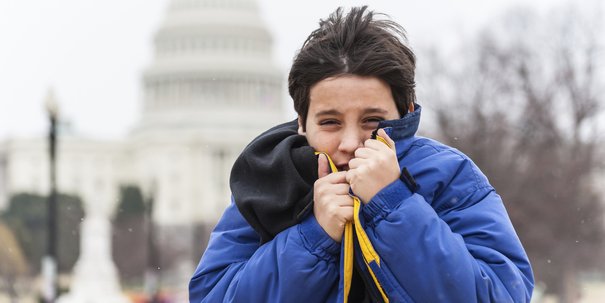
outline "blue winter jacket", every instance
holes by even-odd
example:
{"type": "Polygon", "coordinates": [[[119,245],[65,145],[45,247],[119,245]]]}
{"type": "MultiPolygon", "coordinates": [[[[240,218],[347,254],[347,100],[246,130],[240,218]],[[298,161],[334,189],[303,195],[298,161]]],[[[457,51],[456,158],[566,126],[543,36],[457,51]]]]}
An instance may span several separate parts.
{"type": "MultiPolygon", "coordinates": [[[[387,186],[360,209],[360,222],[381,260],[380,268],[374,268],[376,277],[391,302],[530,302],[533,286],[533,275],[528,258],[514,230],[501,199],[484,175],[470,159],[459,151],[435,141],[415,135],[420,119],[420,107],[400,120],[383,121],[379,127],[391,127],[390,136],[395,142],[400,166],[407,168],[417,185],[414,189],[399,179],[387,186]]],[[[208,246],[190,282],[190,302],[336,302],[342,300],[340,245],[331,239],[318,224],[312,213],[300,223],[284,230],[269,242],[260,245],[259,236],[242,216],[233,200],[212,233],[208,246]]]]}

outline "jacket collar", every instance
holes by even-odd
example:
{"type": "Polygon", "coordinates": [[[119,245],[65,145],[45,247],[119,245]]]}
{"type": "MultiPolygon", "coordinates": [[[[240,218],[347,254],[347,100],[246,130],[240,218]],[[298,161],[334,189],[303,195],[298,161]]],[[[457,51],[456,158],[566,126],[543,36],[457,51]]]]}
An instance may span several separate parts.
{"type": "Polygon", "coordinates": [[[415,103],[415,108],[414,112],[405,114],[402,118],[393,120],[380,121],[378,128],[385,128],[385,130],[392,140],[396,142],[405,138],[411,137],[417,132],[419,125],[422,107],[415,103]]]}

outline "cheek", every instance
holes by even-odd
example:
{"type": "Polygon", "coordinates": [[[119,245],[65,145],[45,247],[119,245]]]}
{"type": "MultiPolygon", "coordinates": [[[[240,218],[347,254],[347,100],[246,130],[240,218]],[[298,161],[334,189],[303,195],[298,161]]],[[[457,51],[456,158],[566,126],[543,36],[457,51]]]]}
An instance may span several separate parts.
{"type": "Polygon", "coordinates": [[[339,142],[340,142],[338,136],[328,133],[318,132],[311,135],[307,132],[307,138],[309,145],[317,151],[325,152],[329,154],[329,155],[333,155],[337,149],[339,142]]]}

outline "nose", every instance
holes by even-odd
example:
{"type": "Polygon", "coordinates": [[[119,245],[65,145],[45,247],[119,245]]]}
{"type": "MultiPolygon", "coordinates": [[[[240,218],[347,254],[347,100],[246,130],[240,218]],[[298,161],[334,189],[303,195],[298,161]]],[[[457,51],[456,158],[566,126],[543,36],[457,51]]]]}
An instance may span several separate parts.
{"type": "Polygon", "coordinates": [[[338,147],[338,151],[342,153],[349,154],[353,154],[357,148],[364,146],[362,145],[365,140],[363,131],[353,128],[349,128],[344,130],[343,131],[342,136],[338,147]]]}

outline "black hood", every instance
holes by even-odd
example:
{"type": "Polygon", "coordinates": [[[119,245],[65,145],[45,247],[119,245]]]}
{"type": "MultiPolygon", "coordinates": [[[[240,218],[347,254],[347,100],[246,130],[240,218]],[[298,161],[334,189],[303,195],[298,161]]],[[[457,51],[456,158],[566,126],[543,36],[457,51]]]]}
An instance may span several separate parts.
{"type": "Polygon", "coordinates": [[[231,172],[230,185],[234,200],[241,214],[260,236],[262,243],[268,242],[283,230],[300,222],[312,208],[313,194],[313,185],[317,178],[317,158],[312,147],[309,146],[305,137],[297,133],[298,125],[296,120],[273,127],[253,140],[244,150],[235,162],[231,172]]]}

